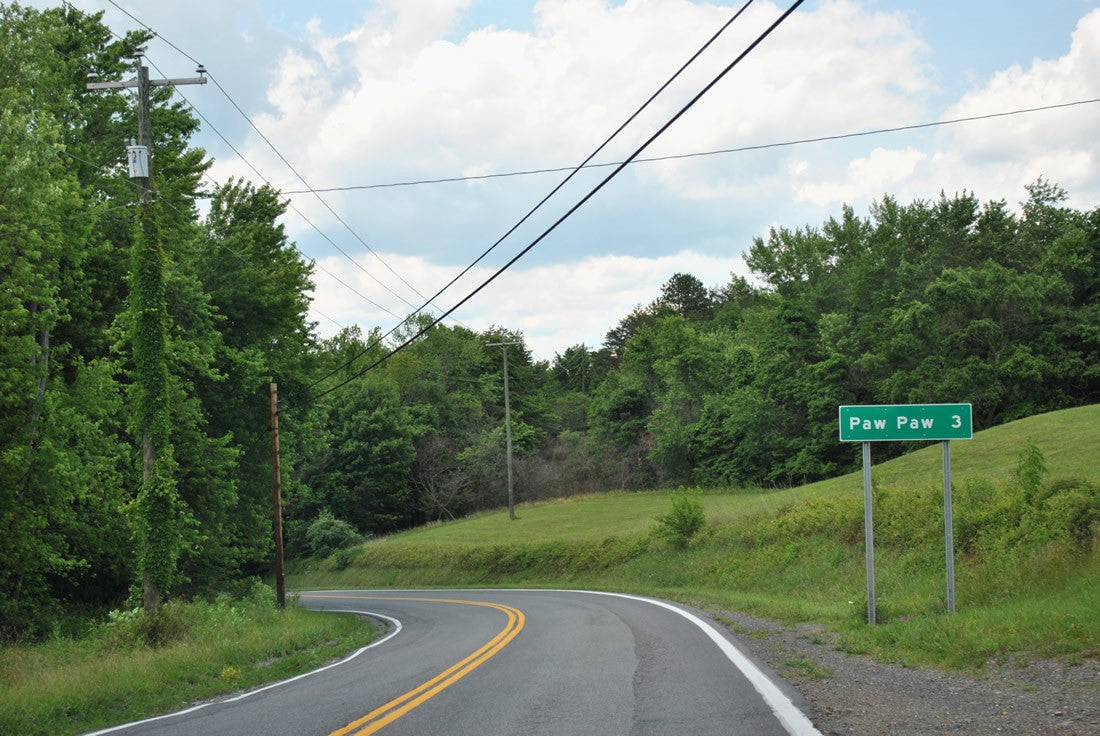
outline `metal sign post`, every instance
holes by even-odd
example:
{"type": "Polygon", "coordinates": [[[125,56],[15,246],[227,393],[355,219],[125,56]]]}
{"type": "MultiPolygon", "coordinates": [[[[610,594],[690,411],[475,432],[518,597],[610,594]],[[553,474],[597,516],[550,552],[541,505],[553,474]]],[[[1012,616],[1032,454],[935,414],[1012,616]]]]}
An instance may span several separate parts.
{"type": "Polygon", "coordinates": [[[873,522],[872,501],[871,446],[871,442],[864,441],[862,446],[864,501],[865,561],[866,566],[867,604],[867,622],[873,626],[876,622],[876,614],[874,568],[873,522]]]}
{"type": "Polygon", "coordinates": [[[870,443],[874,441],[941,440],[943,448],[944,509],[947,592],[947,611],[955,613],[955,583],[953,541],[953,516],[951,492],[950,439],[972,439],[973,428],[971,403],[961,404],[877,405],[863,406],[839,406],[840,441],[862,442],[862,449],[865,515],[865,547],[867,590],[867,622],[872,625],[876,623],[875,603],[871,459],[870,443]]]}
{"type": "Polygon", "coordinates": [[[944,485],[944,516],[946,557],[947,603],[948,612],[955,613],[955,586],[953,540],[953,517],[951,489],[950,454],[950,441],[945,439],[942,443],[943,451],[944,485]]]}

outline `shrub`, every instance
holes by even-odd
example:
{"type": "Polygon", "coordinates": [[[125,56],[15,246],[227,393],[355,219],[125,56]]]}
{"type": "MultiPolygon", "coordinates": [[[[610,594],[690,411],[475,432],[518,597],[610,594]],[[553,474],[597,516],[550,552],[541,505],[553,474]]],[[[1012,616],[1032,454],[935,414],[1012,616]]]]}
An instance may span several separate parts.
{"type": "Polygon", "coordinates": [[[1044,490],[1042,509],[1051,526],[1064,530],[1070,539],[1079,550],[1088,551],[1092,546],[1095,527],[1100,520],[1100,488],[1084,480],[1078,479],[1063,479],[1051,483],[1044,490]]]}
{"type": "Polygon", "coordinates": [[[323,509],[318,516],[309,526],[306,532],[306,547],[309,554],[321,557],[327,556],[338,550],[361,543],[364,539],[351,524],[343,520],[335,518],[329,510],[323,509]]]}
{"type": "Polygon", "coordinates": [[[781,507],[772,518],[762,519],[752,527],[749,533],[761,544],[773,543],[785,540],[803,538],[815,535],[839,540],[854,545],[863,539],[863,499],[853,496],[835,498],[811,499],[781,507]]]}
{"type": "Polygon", "coordinates": [[[705,514],[700,497],[701,493],[697,490],[691,491],[682,489],[671,495],[672,508],[670,512],[657,517],[656,534],[666,540],[673,546],[679,549],[683,549],[687,547],[691,540],[700,530],[705,522],[705,514]]]}

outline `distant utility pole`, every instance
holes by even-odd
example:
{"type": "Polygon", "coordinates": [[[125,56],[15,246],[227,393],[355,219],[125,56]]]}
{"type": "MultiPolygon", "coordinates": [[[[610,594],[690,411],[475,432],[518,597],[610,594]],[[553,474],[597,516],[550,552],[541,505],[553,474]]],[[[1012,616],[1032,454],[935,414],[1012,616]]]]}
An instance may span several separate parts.
{"type": "Polygon", "coordinates": [[[275,569],[277,605],[279,609],[285,609],[285,574],[283,536],[282,529],[281,472],[277,386],[276,382],[270,382],[270,395],[274,490],[273,490],[275,553],[275,569]]]}
{"type": "MultiPolygon", "coordinates": [[[[147,212],[152,192],[152,176],[149,153],[152,143],[149,103],[149,87],[206,84],[205,69],[199,65],[196,78],[149,80],[149,69],[141,63],[144,48],[135,49],[136,75],[132,80],[102,82],[88,81],[87,90],[137,88],[138,139],[129,141],[127,154],[130,178],[137,180],[140,187],[138,217],[141,233],[136,233],[132,258],[131,308],[134,314],[133,347],[137,369],[136,382],[139,393],[138,422],[142,438],[143,486],[147,488],[153,475],[158,452],[168,445],[169,419],[167,415],[167,371],[165,353],[166,340],[164,318],[166,310],[163,273],[163,250],[157,230],[147,212]]],[[[142,563],[144,609],[150,616],[159,609],[162,583],[169,567],[174,569],[175,559],[171,553],[159,555],[164,559],[151,560],[146,556],[159,540],[150,538],[155,532],[147,531],[143,543],[145,550],[142,563]],[[150,567],[155,567],[158,573],[151,573],[150,567]]]]}
{"type": "Polygon", "coordinates": [[[518,342],[487,343],[487,347],[502,347],[503,358],[504,392],[506,431],[507,481],[508,508],[510,521],[515,519],[512,463],[512,436],[510,418],[509,385],[508,378],[508,347],[518,345],[518,342]]]}

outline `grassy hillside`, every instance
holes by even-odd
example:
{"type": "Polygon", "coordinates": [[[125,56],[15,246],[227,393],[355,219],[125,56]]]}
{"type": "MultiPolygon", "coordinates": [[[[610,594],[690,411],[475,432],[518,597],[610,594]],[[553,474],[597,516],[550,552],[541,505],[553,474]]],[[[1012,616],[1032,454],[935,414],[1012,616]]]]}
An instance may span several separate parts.
{"type": "Polygon", "coordinates": [[[791,621],[818,621],[840,631],[846,647],[896,660],[969,668],[1010,653],[1094,657],[1100,650],[1100,564],[1095,521],[1100,515],[1100,405],[1037,416],[975,434],[974,440],[952,442],[958,614],[945,614],[941,449],[937,443],[875,467],[876,594],[880,627],[865,626],[862,485],[860,473],[792,489],[711,491],[699,497],[708,523],[684,550],[673,547],[654,534],[655,518],[670,509],[669,493],[615,493],[521,506],[513,523],[503,511],[421,528],[339,552],[324,562],[302,567],[289,579],[296,586],[451,586],[480,585],[579,586],[649,593],[791,621]],[[1038,487],[1019,482],[1013,473],[1030,442],[1040,449],[1047,471],[1038,487]]]}

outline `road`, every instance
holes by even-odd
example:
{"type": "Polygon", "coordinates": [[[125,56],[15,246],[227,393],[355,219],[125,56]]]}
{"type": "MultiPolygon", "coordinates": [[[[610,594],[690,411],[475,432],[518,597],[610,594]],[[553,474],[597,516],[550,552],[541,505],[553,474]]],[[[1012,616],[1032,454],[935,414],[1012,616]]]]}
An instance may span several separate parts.
{"type": "Polygon", "coordinates": [[[708,734],[759,736],[820,736],[800,709],[802,700],[792,689],[745,658],[719,626],[710,624],[701,613],[653,599],[575,591],[498,590],[412,591],[304,592],[302,602],[311,608],[368,613],[388,622],[390,633],[380,642],[335,666],[283,684],[174,715],[96,733],[186,736],[190,734],[312,734],[421,736],[426,734],[552,736],[708,734]]]}

